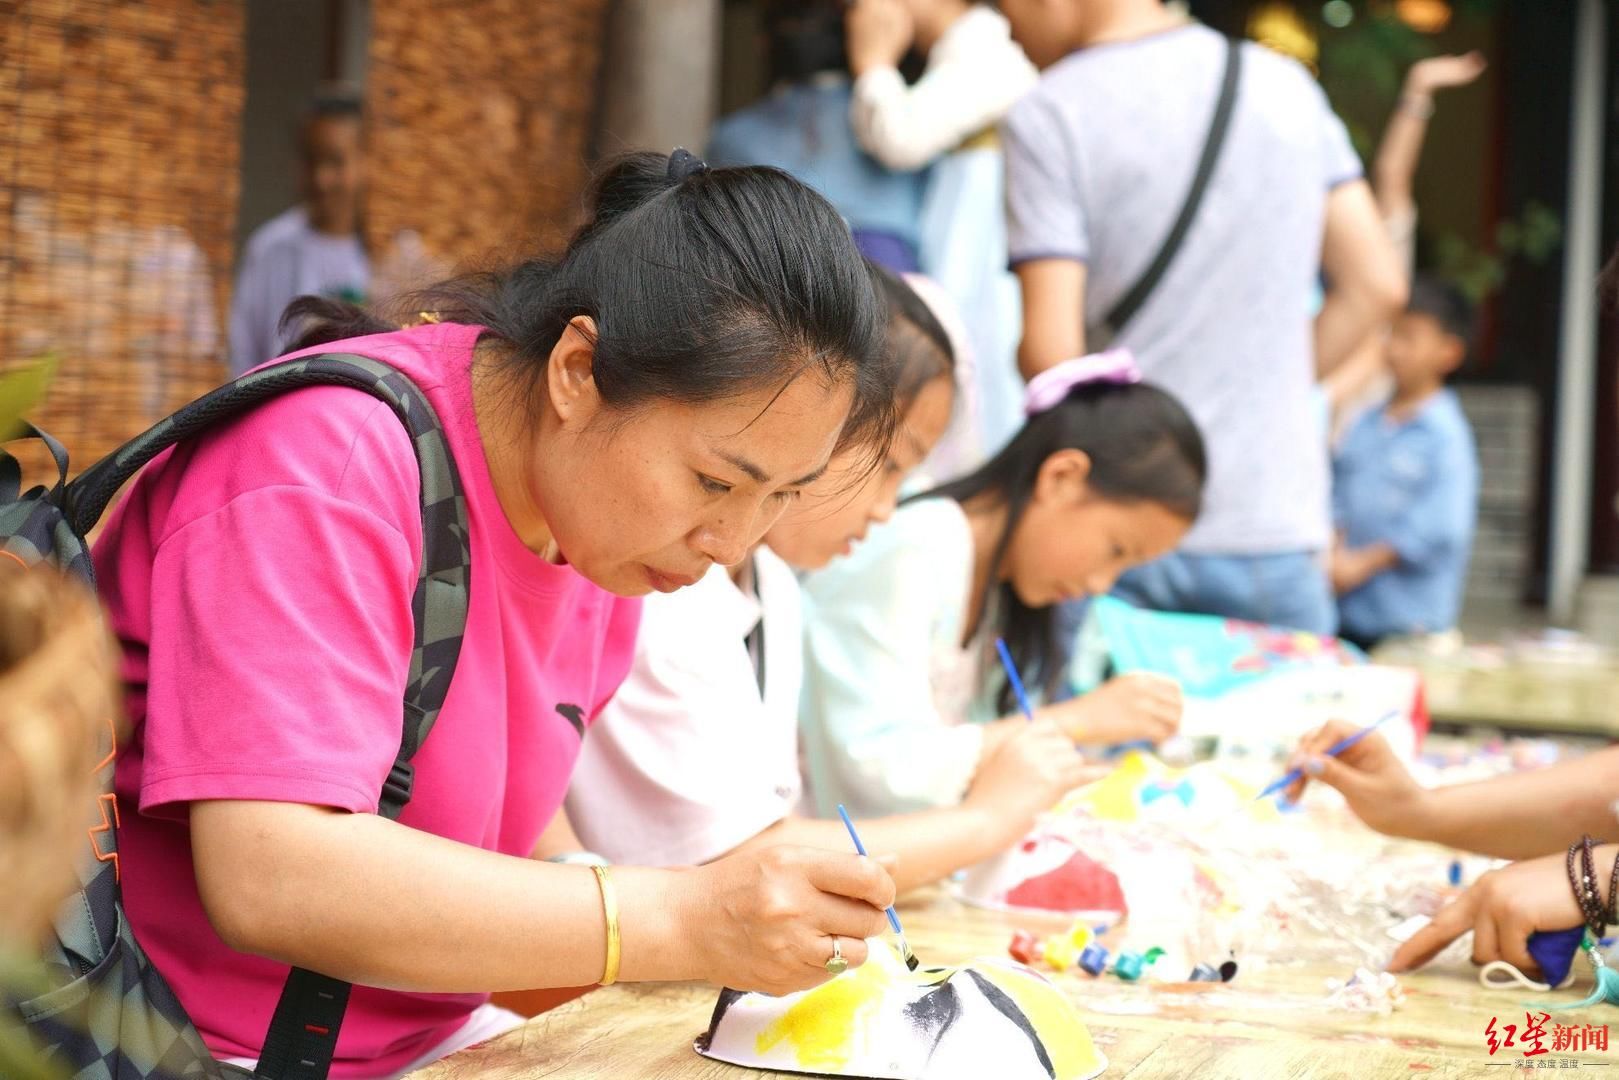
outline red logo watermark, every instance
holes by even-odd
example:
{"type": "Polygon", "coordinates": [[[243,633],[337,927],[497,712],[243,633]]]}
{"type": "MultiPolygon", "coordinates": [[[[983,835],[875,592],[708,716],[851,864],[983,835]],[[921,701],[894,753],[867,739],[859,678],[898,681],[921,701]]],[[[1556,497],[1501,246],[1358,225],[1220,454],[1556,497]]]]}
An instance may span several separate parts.
{"type": "MultiPolygon", "coordinates": [[[[1502,1023],[1499,1017],[1492,1017],[1485,1028],[1486,1046],[1491,1057],[1503,1050],[1518,1050],[1525,1059],[1536,1059],[1552,1053],[1607,1052],[1609,1043],[1609,1025],[1576,1024],[1566,1025],[1552,1022],[1550,1013],[1524,1013],[1524,1025],[1502,1023]]],[[[1577,1067],[1580,1063],[1575,1059],[1547,1060],[1525,1062],[1523,1067],[1577,1067]]]]}

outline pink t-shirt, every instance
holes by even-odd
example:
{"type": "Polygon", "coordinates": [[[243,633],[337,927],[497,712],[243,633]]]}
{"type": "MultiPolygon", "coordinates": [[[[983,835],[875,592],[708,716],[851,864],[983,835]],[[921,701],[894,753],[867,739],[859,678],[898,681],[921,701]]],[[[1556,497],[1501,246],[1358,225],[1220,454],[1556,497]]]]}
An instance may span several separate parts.
{"type": "MultiPolygon", "coordinates": [[[[191,862],[187,802],[208,799],[277,800],[373,812],[401,738],[402,698],[413,641],[411,605],[421,553],[418,467],[406,431],[385,404],[357,390],[321,386],[294,392],[155,460],[132,486],[93,551],[99,587],[122,643],[134,735],[117,762],[122,886],[131,926],[217,1055],[256,1057],[288,968],[231,950],[217,937],[201,906],[191,862]]],[[[314,351],[348,351],[385,360],[413,377],[437,410],[463,478],[470,531],[471,595],[464,643],[445,706],[415,761],[415,790],[402,824],[488,850],[525,857],[562,801],[583,730],[624,678],[632,658],[640,601],[616,597],[524,548],[502,513],[488,475],[471,398],[470,362],[477,328],[446,323],[338,343],[314,351]]],[[[333,1077],[371,1076],[399,1069],[453,1032],[488,995],[407,993],[355,987],[339,1039],[333,1077]]],[[[275,888],[274,881],[243,881],[240,888],[275,888]]],[[[388,898],[382,897],[374,916],[388,920],[388,898]]]]}

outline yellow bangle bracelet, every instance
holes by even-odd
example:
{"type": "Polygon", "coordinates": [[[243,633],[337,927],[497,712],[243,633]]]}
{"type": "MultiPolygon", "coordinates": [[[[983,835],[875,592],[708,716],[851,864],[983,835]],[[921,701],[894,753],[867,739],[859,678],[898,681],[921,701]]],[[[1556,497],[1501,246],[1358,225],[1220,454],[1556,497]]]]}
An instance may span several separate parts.
{"type": "Polygon", "coordinates": [[[604,986],[612,985],[617,979],[620,965],[621,943],[617,899],[607,866],[596,865],[592,867],[600,890],[606,927],[606,953],[604,973],[599,985],[604,986]]]}

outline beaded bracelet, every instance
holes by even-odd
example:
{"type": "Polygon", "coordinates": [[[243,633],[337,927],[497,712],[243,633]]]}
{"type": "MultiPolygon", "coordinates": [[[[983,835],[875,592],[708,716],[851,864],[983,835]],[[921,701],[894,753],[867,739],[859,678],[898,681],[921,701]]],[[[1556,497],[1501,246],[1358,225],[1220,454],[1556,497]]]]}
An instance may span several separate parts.
{"type": "Polygon", "coordinates": [[[1571,888],[1585,925],[1594,938],[1601,938],[1609,925],[1619,923],[1619,857],[1615,860],[1610,876],[1608,899],[1604,904],[1599,885],[1594,857],[1594,840],[1590,835],[1585,835],[1569,847],[1566,858],[1566,868],[1571,888]],[[1577,857],[1581,863],[1577,872],[1576,865],[1577,857]]]}
{"type": "Polygon", "coordinates": [[[1610,875],[1608,906],[1606,910],[1605,927],[1619,923],[1619,856],[1616,856],[1610,875]]]}

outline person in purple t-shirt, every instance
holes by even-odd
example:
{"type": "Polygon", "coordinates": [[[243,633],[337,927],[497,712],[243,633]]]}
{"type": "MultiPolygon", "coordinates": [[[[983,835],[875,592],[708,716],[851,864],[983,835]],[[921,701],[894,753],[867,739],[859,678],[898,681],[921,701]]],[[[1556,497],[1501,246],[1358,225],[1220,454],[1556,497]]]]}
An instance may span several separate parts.
{"type": "Polygon", "coordinates": [[[371,265],[359,228],[364,175],[361,103],[356,97],[334,95],[317,98],[305,117],[300,134],[302,201],[260,226],[251,236],[243,253],[232,303],[229,336],[231,373],[235,376],[285,351],[288,341],[278,325],[285,307],[299,295],[317,295],[350,302],[366,300],[371,278],[371,265]]]}

